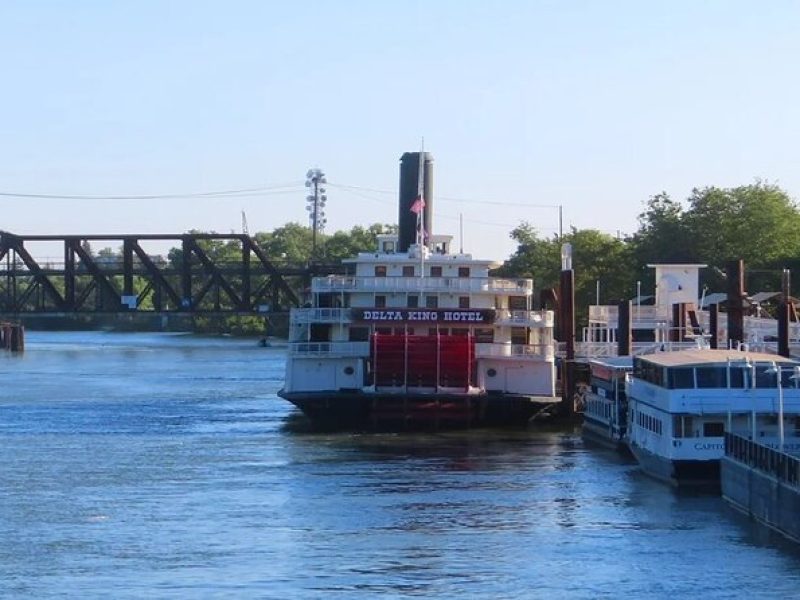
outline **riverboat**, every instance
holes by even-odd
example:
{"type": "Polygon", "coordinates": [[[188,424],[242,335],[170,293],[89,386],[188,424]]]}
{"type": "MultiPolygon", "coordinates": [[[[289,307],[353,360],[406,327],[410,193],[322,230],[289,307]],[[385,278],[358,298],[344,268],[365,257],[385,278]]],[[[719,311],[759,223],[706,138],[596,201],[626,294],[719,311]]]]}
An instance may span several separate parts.
{"type": "Polygon", "coordinates": [[[432,234],[431,157],[426,153],[405,153],[401,160],[399,223],[398,233],[377,235],[377,248],[343,261],[349,274],[313,278],[308,306],[291,310],[285,382],[279,395],[299,407],[318,429],[397,429],[431,427],[525,426],[534,416],[547,414],[557,403],[553,311],[533,310],[534,287],[531,278],[505,279],[489,275],[500,264],[452,249],[452,236],[432,234]]]}
{"type": "Polygon", "coordinates": [[[633,358],[633,371],[627,382],[626,393],[628,400],[628,446],[645,473],[676,485],[719,485],[720,460],[724,453],[724,434],[730,432],[770,447],[794,451],[800,449],[800,363],[774,354],[722,349],[694,349],[637,356],[633,358]]]}
{"type": "Polygon", "coordinates": [[[626,439],[628,406],[625,390],[625,380],[632,370],[632,358],[628,356],[593,359],[589,361],[590,379],[579,396],[580,400],[579,412],[583,413],[582,435],[584,439],[616,450],[627,451],[626,439]]]}

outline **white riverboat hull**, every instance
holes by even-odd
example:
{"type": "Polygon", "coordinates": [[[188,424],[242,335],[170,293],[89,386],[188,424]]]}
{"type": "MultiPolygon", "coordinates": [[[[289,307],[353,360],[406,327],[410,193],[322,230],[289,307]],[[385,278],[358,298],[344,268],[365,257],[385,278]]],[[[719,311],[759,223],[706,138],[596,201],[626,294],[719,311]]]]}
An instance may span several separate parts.
{"type": "Polygon", "coordinates": [[[629,444],[630,451],[639,464],[642,471],[649,476],[677,487],[715,487],[719,485],[720,477],[720,459],[698,460],[675,460],[654,453],[645,448],[635,444],[629,444]]]}

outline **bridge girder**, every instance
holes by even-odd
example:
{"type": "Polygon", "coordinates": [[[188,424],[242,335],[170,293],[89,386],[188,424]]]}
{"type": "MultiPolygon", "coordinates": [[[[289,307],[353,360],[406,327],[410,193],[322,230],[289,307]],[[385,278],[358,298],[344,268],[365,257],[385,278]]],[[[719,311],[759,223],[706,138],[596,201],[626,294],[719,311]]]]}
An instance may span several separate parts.
{"type": "MultiPolygon", "coordinates": [[[[256,314],[285,312],[299,304],[299,296],[307,285],[311,272],[308,266],[301,267],[276,264],[251,236],[242,234],[185,233],[165,234],[21,235],[0,231],[0,314],[127,313],[137,312],[175,314],[256,314]],[[59,244],[63,251],[63,262],[54,263],[35,258],[29,248],[35,242],[59,244]],[[142,242],[171,243],[170,258],[148,254],[143,247],[142,242]],[[119,253],[109,256],[94,255],[87,246],[92,241],[120,247],[119,253]]],[[[318,273],[321,267],[317,265],[312,269],[318,273]]]]}

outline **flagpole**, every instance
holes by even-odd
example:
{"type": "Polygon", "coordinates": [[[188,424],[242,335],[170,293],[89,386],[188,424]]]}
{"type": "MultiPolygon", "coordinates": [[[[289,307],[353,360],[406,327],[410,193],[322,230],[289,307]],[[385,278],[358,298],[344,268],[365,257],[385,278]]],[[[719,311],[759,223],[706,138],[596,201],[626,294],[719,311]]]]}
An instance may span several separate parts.
{"type": "Polygon", "coordinates": [[[425,253],[424,248],[425,227],[424,212],[425,205],[424,190],[424,138],[422,138],[421,145],[421,149],[418,162],[418,192],[417,201],[420,202],[420,209],[418,213],[418,221],[417,242],[420,255],[420,279],[424,278],[425,253]]]}

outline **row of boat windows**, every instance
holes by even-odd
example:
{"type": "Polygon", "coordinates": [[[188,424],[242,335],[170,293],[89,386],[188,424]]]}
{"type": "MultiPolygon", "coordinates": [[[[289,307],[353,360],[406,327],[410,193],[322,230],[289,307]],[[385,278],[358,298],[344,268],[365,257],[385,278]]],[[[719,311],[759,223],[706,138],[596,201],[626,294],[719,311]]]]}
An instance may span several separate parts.
{"type": "Polygon", "coordinates": [[[607,419],[611,419],[615,406],[609,402],[593,398],[589,398],[586,404],[586,412],[593,415],[604,417],[607,419]]]}
{"type": "MultiPolygon", "coordinates": [[[[432,252],[439,254],[449,254],[449,243],[442,241],[440,242],[433,242],[433,244],[429,246],[432,252]]],[[[382,253],[393,254],[397,251],[397,243],[394,241],[382,241],[379,248],[382,253]]]]}
{"type": "MultiPolygon", "coordinates": [[[[673,417],[671,436],[675,438],[723,437],[726,425],[721,421],[708,421],[696,422],[696,419],[690,415],[677,415],[673,417]]],[[[641,427],[659,435],[663,435],[663,424],[661,420],[646,413],[633,411],[635,414],[635,422],[641,427]]],[[[800,428],[800,419],[796,419],[795,424],[796,428],[800,428]]],[[[776,417],[773,424],[777,423],[776,417]]]]}
{"type": "MultiPolygon", "coordinates": [[[[435,295],[429,295],[424,297],[424,302],[425,308],[435,309],[439,307],[439,297],[435,295]]],[[[408,295],[406,301],[406,308],[420,308],[420,297],[417,295],[408,295]]],[[[383,308],[387,307],[387,297],[384,295],[375,295],[374,300],[375,308],[383,308]]],[[[470,298],[467,296],[460,296],[458,299],[458,308],[462,309],[466,309],[470,308],[470,298]]]]}
{"type": "MultiPolygon", "coordinates": [[[[758,365],[754,367],[746,367],[739,363],[734,363],[730,365],[702,367],[664,367],[641,360],[634,359],[634,377],[668,389],[721,388],[777,388],[777,374],[768,371],[770,365],[758,365]]],[[[797,380],[793,379],[791,370],[784,369],[781,373],[781,385],[786,388],[799,386],[797,380]]]]}
{"type": "Polygon", "coordinates": [[[658,419],[640,411],[636,415],[636,423],[641,427],[657,434],[661,435],[663,431],[662,421],[658,419]]]}
{"type": "MultiPolygon", "coordinates": [[[[724,435],[724,422],[717,422],[707,421],[695,424],[693,417],[688,415],[679,415],[673,416],[672,429],[672,438],[716,437],[720,437],[724,435]]],[[[663,435],[663,420],[643,412],[633,410],[634,421],[641,427],[659,435],[663,435]]]]}
{"type": "MultiPolygon", "coordinates": [[[[673,417],[673,437],[678,438],[707,437],[720,437],[724,435],[725,425],[723,421],[705,421],[701,423],[696,422],[695,416],[687,415],[679,415],[673,417]]],[[[777,415],[764,416],[764,424],[775,426],[779,423],[777,415]]],[[[800,434],[800,417],[795,417],[794,421],[795,435],[800,434]]],[[[761,432],[762,437],[765,432],[761,432]]]]}
{"type": "MultiPolygon", "coordinates": [[[[701,421],[690,415],[673,415],[672,420],[672,438],[723,437],[725,430],[725,424],[721,421],[701,421]]],[[[631,420],[641,427],[659,435],[663,434],[663,424],[662,420],[646,413],[631,409],[631,420]]],[[[597,400],[589,400],[587,406],[592,414],[601,415],[611,419],[613,407],[610,403],[597,400]]],[[[800,417],[794,417],[794,423],[795,435],[800,435],[800,417]]],[[[767,423],[771,425],[777,425],[778,421],[777,415],[767,418],[767,423]]]]}
{"type": "MultiPolygon", "coordinates": [[[[402,277],[414,277],[419,275],[415,272],[415,266],[411,265],[402,266],[402,277]]],[[[375,277],[387,277],[388,269],[387,265],[376,265],[374,268],[374,273],[375,277]]],[[[435,278],[443,276],[442,266],[431,266],[429,270],[429,276],[435,278]]],[[[470,278],[470,267],[458,267],[457,275],[461,278],[470,278]]]]}
{"type": "Polygon", "coordinates": [[[694,417],[687,415],[679,415],[673,417],[673,438],[680,438],[707,437],[720,437],[724,435],[724,423],[715,421],[705,421],[701,423],[695,423],[694,417]]]}

